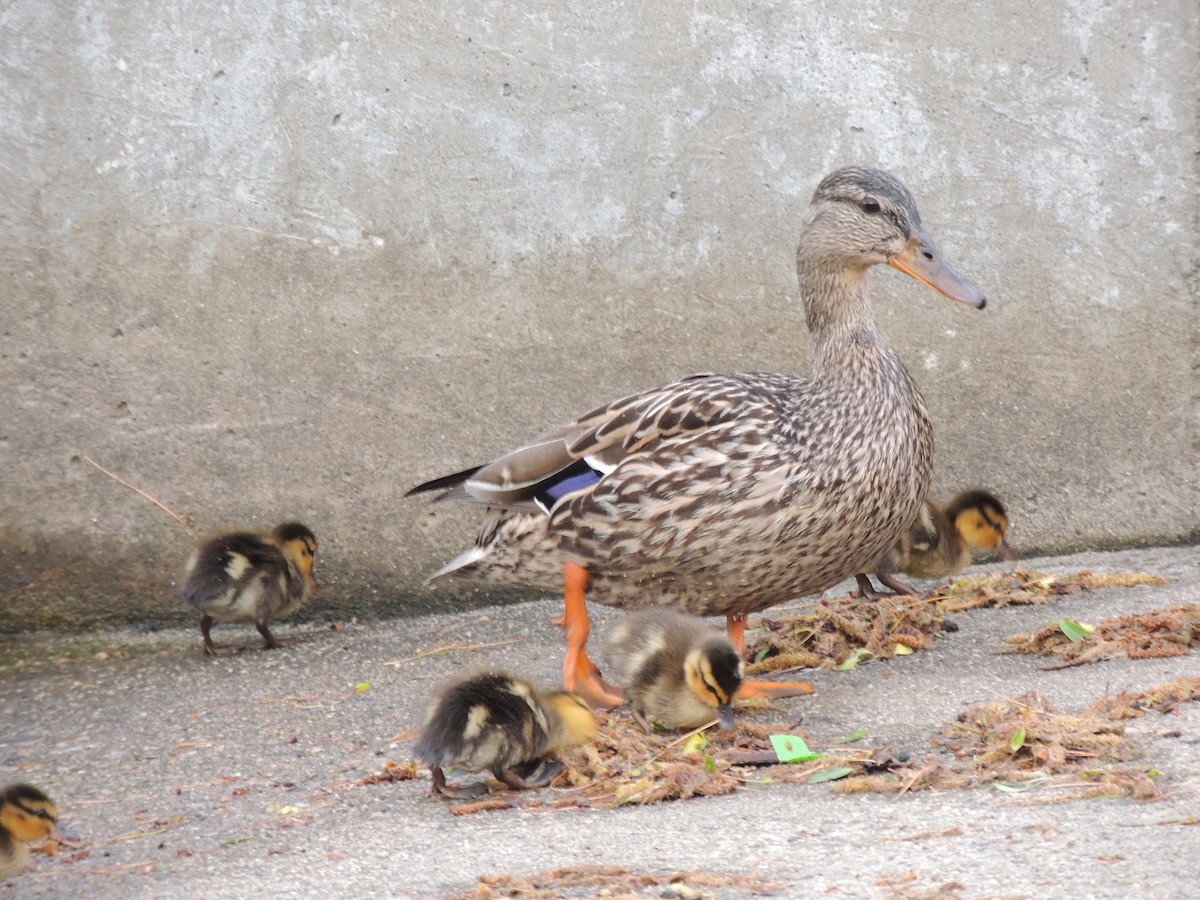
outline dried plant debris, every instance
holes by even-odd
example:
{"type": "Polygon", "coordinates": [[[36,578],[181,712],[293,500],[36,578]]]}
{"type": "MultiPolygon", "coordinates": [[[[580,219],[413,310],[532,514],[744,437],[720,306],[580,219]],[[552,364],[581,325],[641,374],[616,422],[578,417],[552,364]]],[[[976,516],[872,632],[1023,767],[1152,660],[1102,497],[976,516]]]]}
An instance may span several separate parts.
{"type": "Polygon", "coordinates": [[[1019,635],[1007,638],[1007,646],[997,651],[1003,653],[1021,653],[1055,657],[1060,661],[1043,668],[1056,669],[1122,657],[1133,659],[1172,657],[1187,654],[1192,645],[1200,642],[1200,607],[1193,605],[1179,605],[1167,609],[1106,619],[1093,628],[1077,625],[1066,620],[1053,623],[1030,635],[1019,635]]]}
{"type": "Polygon", "coordinates": [[[1085,711],[1084,715],[1097,715],[1116,720],[1144,717],[1147,710],[1154,710],[1164,714],[1175,713],[1180,703],[1200,700],[1200,678],[1174,680],[1141,693],[1122,693],[1113,698],[1106,698],[1093,704],[1085,711]]]}
{"type": "Polygon", "coordinates": [[[761,674],[807,667],[849,667],[868,658],[888,658],[925,648],[947,627],[933,605],[915,597],[891,596],[873,602],[850,597],[821,600],[812,613],[775,619],[762,618],[758,624],[762,633],[753,635],[748,643],[747,655],[752,662],[748,669],[751,674],[761,674]]]}
{"type": "Polygon", "coordinates": [[[942,743],[958,758],[968,760],[980,783],[990,783],[1016,790],[1035,784],[1050,782],[1079,789],[1087,796],[1130,796],[1139,799],[1157,799],[1159,790],[1148,774],[1134,767],[1112,765],[1141,757],[1142,750],[1126,738],[1124,725],[1103,715],[1087,712],[1077,715],[1057,712],[1042,695],[1032,692],[1018,698],[974,707],[961,714],[956,723],[943,730],[942,743]]]}
{"type": "Polygon", "coordinates": [[[785,890],[785,885],[768,882],[755,876],[740,874],[725,875],[709,873],[677,873],[668,875],[636,872],[622,867],[594,865],[581,865],[556,869],[525,876],[499,875],[485,875],[474,890],[451,900],[494,900],[498,898],[589,898],[600,896],[638,898],[693,898],[697,899],[714,897],[714,890],[734,891],[743,896],[762,896],[779,894],[785,890]]]}
{"type": "Polygon", "coordinates": [[[946,614],[984,607],[1043,604],[1052,602],[1058,597],[1078,592],[1105,588],[1166,585],[1167,580],[1154,574],[1133,572],[1102,574],[1094,574],[1086,570],[1070,575],[1045,574],[1019,569],[1010,572],[990,574],[986,576],[959,578],[931,594],[928,599],[935,602],[939,612],[946,614]]]}
{"type": "Polygon", "coordinates": [[[419,766],[416,762],[409,761],[401,763],[386,762],[382,772],[359,779],[353,783],[358,786],[362,786],[403,781],[416,780],[421,777],[419,766]]]}
{"type": "MultiPolygon", "coordinates": [[[[963,789],[989,785],[1004,791],[1022,792],[1042,785],[1061,789],[1052,800],[1092,797],[1159,798],[1159,787],[1149,772],[1130,764],[1143,751],[1126,737],[1123,721],[1156,710],[1169,714],[1181,703],[1200,699],[1200,679],[1180,679],[1139,694],[1125,694],[1099,701],[1079,714],[1058,713],[1039,693],[972,707],[935,735],[931,741],[937,752],[920,759],[895,758],[887,748],[851,748],[837,742],[822,754],[808,752],[805,734],[789,734],[788,726],[768,726],[742,721],[735,736],[700,730],[685,734],[647,735],[627,717],[611,714],[596,741],[564,754],[566,769],[546,792],[513,792],[502,790],[477,802],[447,807],[454,816],[504,809],[607,809],[724,794],[743,789],[767,789],[773,784],[829,784],[832,792],[901,794],[918,790],[963,789]],[[780,740],[799,746],[800,752],[786,756],[780,749],[780,740]]],[[[363,785],[414,778],[416,765],[388,764],[383,773],[357,782],[363,785]]]]}
{"type": "Polygon", "coordinates": [[[1065,576],[1018,570],[957,580],[923,598],[887,595],[872,603],[853,596],[821,600],[811,613],[774,619],[760,618],[748,641],[749,674],[759,675],[808,668],[851,668],[861,662],[907,654],[930,646],[940,633],[957,629],[946,617],[968,609],[1050,603],[1060,596],[1096,589],[1167,584],[1161,576],[1133,572],[1096,575],[1086,570],[1065,576]]]}
{"type": "Polygon", "coordinates": [[[567,781],[573,789],[552,805],[609,808],[725,794],[745,786],[776,782],[807,783],[820,772],[846,768],[852,771],[869,763],[871,752],[845,748],[798,763],[781,764],[770,735],[788,730],[779,726],[773,728],[742,722],[734,736],[706,738],[702,733],[677,737],[673,735],[647,735],[631,723],[611,719],[595,743],[578,748],[563,758],[568,765],[567,781]]]}

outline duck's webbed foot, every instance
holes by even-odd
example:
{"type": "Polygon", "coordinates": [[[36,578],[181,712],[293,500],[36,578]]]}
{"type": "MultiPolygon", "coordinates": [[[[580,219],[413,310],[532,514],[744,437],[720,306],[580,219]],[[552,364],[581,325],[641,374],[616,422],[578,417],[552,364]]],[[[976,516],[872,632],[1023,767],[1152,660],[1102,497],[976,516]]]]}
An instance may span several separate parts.
{"type": "Polygon", "coordinates": [[[266,618],[261,618],[255,622],[258,631],[264,637],[264,649],[278,649],[283,646],[274,636],[271,632],[266,618]]]}
{"type": "Polygon", "coordinates": [[[586,651],[586,643],[590,633],[590,625],[585,605],[584,592],[589,577],[587,571],[577,564],[567,562],[564,566],[564,590],[565,604],[564,619],[567,632],[567,649],[564,661],[563,683],[566,690],[578,693],[594,708],[609,709],[624,703],[625,699],[620,691],[604,682],[597,667],[589,658],[586,651]]]}
{"type": "Polygon", "coordinates": [[[546,786],[561,772],[565,770],[565,766],[559,759],[543,758],[526,762],[512,769],[494,769],[493,773],[497,779],[513,790],[524,790],[540,788],[546,786]]]}
{"type": "Polygon", "coordinates": [[[810,695],[815,692],[810,682],[801,681],[797,682],[779,681],[766,681],[744,680],[734,696],[738,698],[761,698],[771,700],[799,696],[810,695]]]}
{"type": "Polygon", "coordinates": [[[883,585],[890,589],[892,593],[884,593],[875,590],[868,575],[864,573],[856,574],[856,581],[860,598],[873,602],[889,596],[919,596],[914,589],[897,580],[894,576],[887,572],[877,571],[875,575],[883,585]]]}
{"type": "MultiPolygon", "coordinates": [[[[749,698],[778,699],[813,694],[813,686],[807,682],[761,681],[743,680],[735,696],[739,698],[749,698]]],[[[748,618],[747,614],[731,614],[726,616],[727,622],[727,635],[739,656],[744,656],[745,648],[745,634],[748,618]]]]}
{"type": "Polygon", "coordinates": [[[203,638],[203,642],[204,654],[210,656],[217,656],[215,647],[211,637],[210,630],[215,621],[211,616],[205,614],[201,616],[200,627],[203,638]]]}
{"type": "Polygon", "coordinates": [[[436,765],[431,767],[433,793],[452,799],[465,799],[472,800],[477,799],[489,793],[487,783],[479,782],[462,785],[451,785],[447,784],[444,772],[441,767],[436,765]]]}
{"type": "Polygon", "coordinates": [[[880,582],[892,590],[898,596],[919,596],[916,590],[895,579],[890,573],[882,572],[877,572],[876,575],[880,582]]]}

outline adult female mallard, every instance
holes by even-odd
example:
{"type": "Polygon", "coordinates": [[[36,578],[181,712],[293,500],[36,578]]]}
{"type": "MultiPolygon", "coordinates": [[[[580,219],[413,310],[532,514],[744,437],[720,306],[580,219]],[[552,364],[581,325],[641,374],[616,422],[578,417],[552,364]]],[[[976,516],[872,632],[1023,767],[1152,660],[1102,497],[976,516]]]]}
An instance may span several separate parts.
{"type": "MultiPolygon", "coordinates": [[[[801,297],[815,349],[808,374],[702,374],[624,398],[588,413],[573,424],[485,464],[421,484],[408,493],[444,489],[440,499],[453,498],[484,504],[494,510],[474,545],[430,578],[452,575],[546,589],[565,583],[567,642],[563,684],[600,704],[615,705],[620,695],[604,684],[585,650],[589,627],[584,598],[623,608],[667,607],[699,616],[724,615],[731,640],[741,653],[747,614],[818,591],[872,568],[916,517],[931,485],[932,431],[923,399],[898,355],[877,328],[865,287],[868,267],[885,262],[951,298],[983,309],[985,296],[943,261],[923,228],[912,194],[893,176],[880,170],[848,167],[822,180],[801,223],[797,262],[801,297]]],[[[740,695],[784,696],[812,691],[806,683],[743,682],[740,695]]]]}

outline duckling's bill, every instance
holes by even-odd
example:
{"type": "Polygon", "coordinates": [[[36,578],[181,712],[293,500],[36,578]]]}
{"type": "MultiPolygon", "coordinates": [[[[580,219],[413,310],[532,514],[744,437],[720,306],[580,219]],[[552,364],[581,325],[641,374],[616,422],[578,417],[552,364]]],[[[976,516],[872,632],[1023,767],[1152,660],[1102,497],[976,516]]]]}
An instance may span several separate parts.
{"type": "Polygon", "coordinates": [[[982,292],[946,263],[928,235],[921,231],[916,231],[909,240],[903,252],[887,261],[894,267],[951,299],[982,309],[986,307],[986,298],[982,292]]]}

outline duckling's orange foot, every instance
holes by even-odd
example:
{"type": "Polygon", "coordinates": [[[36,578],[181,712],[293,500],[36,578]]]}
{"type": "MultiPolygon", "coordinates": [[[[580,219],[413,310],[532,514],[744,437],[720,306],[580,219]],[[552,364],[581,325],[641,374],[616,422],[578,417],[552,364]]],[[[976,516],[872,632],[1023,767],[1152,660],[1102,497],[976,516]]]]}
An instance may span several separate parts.
{"type": "Polygon", "coordinates": [[[447,785],[444,772],[439,766],[433,766],[431,770],[433,791],[436,795],[440,795],[452,799],[466,799],[470,800],[477,799],[487,794],[489,790],[486,784],[482,782],[463,785],[447,785]]]}
{"type": "Polygon", "coordinates": [[[814,692],[811,683],[804,682],[743,681],[740,686],[735,696],[740,699],[751,698],[761,698],[771,700],[799,696],[810,695],[814,692]]]}

